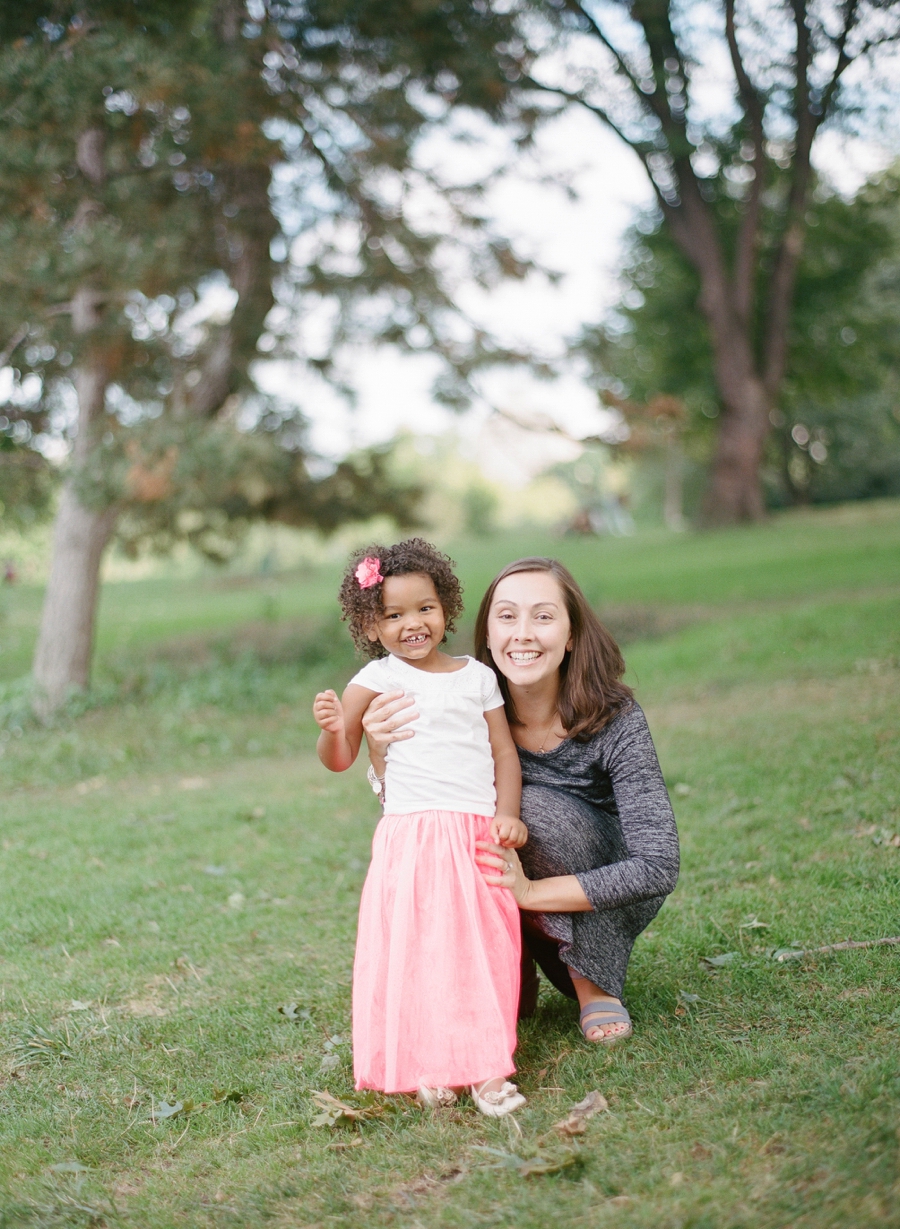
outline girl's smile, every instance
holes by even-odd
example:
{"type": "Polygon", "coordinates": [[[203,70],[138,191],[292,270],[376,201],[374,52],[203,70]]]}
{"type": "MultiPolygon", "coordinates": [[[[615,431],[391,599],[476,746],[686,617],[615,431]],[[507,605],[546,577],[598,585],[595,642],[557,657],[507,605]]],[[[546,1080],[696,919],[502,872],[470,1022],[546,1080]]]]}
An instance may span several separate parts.
{"type": "Polygon", "coordinates": [[[389,653],[420,668],[431,669],[441,658],[439,647],[443,640],[445,631],[445,618],[433,581],[429,575],[415,573],[384,578],[382,594],[383,613],[367,634],[370,640],[379,641],[389,653]]]}

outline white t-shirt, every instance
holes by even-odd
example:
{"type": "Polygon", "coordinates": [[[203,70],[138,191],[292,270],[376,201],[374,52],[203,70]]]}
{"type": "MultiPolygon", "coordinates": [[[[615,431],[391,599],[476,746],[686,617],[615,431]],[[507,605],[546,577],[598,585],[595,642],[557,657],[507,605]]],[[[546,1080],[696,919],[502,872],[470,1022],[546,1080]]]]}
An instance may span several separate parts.
{"type": "Polygon", "coordinates": [[[410,724],[415,736],[389,745],[386,757],[385,814],[405,814],[428,810],[445,810],[493,817],[496,810],[495,770],[484,712],[503,706],[503,700],[494,671],[469,656],[461,669],[446,674],[423,671],[391,655],[368,663],[350,682],[379,693],[400,690],[413,697],[419,717],[410,724]]]}

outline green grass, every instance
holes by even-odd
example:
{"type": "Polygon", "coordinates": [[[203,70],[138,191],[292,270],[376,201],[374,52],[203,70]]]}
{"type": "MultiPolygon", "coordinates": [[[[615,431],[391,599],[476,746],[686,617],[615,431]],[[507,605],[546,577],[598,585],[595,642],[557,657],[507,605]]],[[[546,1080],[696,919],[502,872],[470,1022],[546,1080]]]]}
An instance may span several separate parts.
{"type": "MultiPolygon", "coordinates": [[[[309,705],[315,687],[346,675],[352,660],[333,629],[333,572],[227,585],[215,581],[114,585],[103,596],[98,673],[102,703],[47,730],[11,719],[2,733],[0,1019],[0,1226],[396,1226],[619,1226],[629,1229],[823,1229],[900,1225],[900,946],[774,961],[771,949],[900,934],[900,848],[886,840],[899,832],[900,504],[879,504],[783,518],[762,529],[609,542],[494,540],[455,548],[470,595],[514,555],[552,550],[570,563],[590,594],[637,634],[626,654],[673,792],[684,848],[680,887],[636,947],[627,992],[637,1033],[625,1046],[602,1051],[581,1042],[569,1004],[545,985],[537,1016],[520,1028],[519,1079],[530,1100],[514,1125],[488,1122],[469,1109],[435,1117],[396,1097],[356,1129],[315,1126],[314,1089],[350,1094],[349,987],[356,903],[377,814],[361,771],[331,778],[315,761],[309,705]],[[611,1106],[571,1142],[550,1129],[590,1089],[600,1089],[611,1106]],[[552,1175],[524,1177],[514,1158],[573,1162],[552,1175]],[[153,1113],[164,1101],[194,1106],[166,1120],[153,1113]],[[292,1022],[277,1009],[292,1002],[302,1017],[292,1022]],[[712,969],[702,959],[728,953],[732,960],[712,969]]],[[[22,673],[39,608],[36,593],[5,593],[3,676],[22,673]]]]}

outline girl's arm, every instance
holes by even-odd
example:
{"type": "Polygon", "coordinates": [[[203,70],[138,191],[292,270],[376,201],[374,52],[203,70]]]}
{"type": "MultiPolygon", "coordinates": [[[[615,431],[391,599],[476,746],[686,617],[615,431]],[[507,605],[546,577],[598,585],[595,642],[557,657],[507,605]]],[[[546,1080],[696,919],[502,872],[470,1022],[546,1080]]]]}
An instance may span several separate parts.
{"type": "Polygon", "coordinates": [[[509,729],[503,706],[485,712],[495,771],[495,782],[497,797],[496,812],[491,828],[492,837],[502,845],[511,848],[519,848],[527,842],[527,829],[519,817],[521,801],[521,770],[517,751],[509,729]]]}
{"type": "Polygon", "coordinates": [[[334,772],[342,772],[351,766],[358,755],[362,734],[362,716],[371,701],[378,693],[355,684],[349,684],[340,700],[332,689],[316,695],[313,710],[313,714],[322,731],[317,742],[317,753],[324,766],[334,772]]]}

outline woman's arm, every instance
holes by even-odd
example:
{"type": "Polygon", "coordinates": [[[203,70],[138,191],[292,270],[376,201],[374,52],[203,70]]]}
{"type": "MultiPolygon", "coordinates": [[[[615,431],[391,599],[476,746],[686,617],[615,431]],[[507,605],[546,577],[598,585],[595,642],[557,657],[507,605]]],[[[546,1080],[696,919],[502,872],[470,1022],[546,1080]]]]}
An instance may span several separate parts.
{"type": "Polygon", "coordinates": [[[520,909],[527,911],[544,912],[587,912],[593,909],[576,875],[560,876],[530,881],[526,876],[516,852],[488,842],[477,842],[477,847],[484,852],[475,858],[485,868],[492,868],[493,873],[485,873],[485,879],[490,885],[510,888],[520,909]]]}
{"type": "Polygon", "coordinates": [[[366,736],[370,760],[378,777],[384,778],[387,748],[394,742],[405,740],[414,736],[415,731],[407,725],[419,717],[413,697],[401,691],[376,694],[362,716],[362,726],[366,736]]]}
{"type": "Polygon", "coordinates": [[[669,894],[675,887],[679,869],[679,848],[674,816],[652,739],[642,710],[636,705],[614,718],[602,740],[602,758],[599,764],[608,774],[612,785],[626,855],[620,861],[578,873],[577,878],[593,908],[599,910],[614,908],[669,894]]]}
{"type": "Polygon", "coordinates": [[[320,693],[316,696],[313,709],[314,716],[321,729],[317,744],[317,753],[324,766],[334,772],[342,772],[349,768],[357,757],[362,736],[362,717],[369,704],[378,693],[355,684],[349,684],[340,701],[332,690],[320,693]]]}

